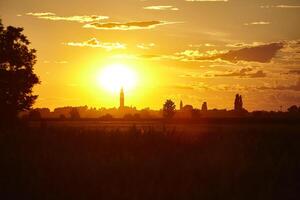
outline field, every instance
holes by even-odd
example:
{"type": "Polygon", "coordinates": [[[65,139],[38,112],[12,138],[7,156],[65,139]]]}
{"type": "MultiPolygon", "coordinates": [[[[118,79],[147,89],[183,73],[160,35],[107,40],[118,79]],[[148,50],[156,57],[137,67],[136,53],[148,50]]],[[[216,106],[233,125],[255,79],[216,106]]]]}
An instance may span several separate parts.
{"type": "Polygon", "coordinates": [[[1,199],[128,199],[132,200],[157,199],[299,199],[300,195],[300,123],[294,123],[191,123],[185,122],[177,123],[119,121],[109,122],[75,121],[53,122],[48,121],[43,123],[33,122],[27,127],[16,127],[15,130],[3,131],[0,136],[1,164],[1,199]]]}

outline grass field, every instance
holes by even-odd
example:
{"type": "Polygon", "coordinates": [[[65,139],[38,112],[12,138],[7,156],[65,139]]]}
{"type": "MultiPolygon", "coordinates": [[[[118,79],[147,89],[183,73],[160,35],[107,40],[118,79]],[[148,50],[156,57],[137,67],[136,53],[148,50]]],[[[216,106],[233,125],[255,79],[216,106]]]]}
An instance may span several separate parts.
{"type": "Polygon", "coordinates": [[[129,122],[124,122],[127,128],[122,130],[111,123],[104,128],[87,128],[90,126],[56,126],[50,125],[36,126],[29,128],[21,127],[14,130],[4,131],[0,134],[1,166],[1,199],[126,199],[135,200],[152,199],[284,199],[300,199],[300,124],[294,123],[230,123],[222,124],[206,123],[202,124],[190,123],[164,124],[161,128],[129,122]]]}

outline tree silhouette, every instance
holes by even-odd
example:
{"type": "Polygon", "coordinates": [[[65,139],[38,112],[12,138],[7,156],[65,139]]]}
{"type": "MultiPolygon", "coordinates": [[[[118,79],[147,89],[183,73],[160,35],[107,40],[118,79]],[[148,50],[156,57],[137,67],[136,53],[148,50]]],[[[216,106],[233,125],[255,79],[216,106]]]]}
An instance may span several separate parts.
{"type": "Polygon", "coordinates": [[[176,107],[175,103],[171,100],[166,100],[166,101],[163,106],[163,117],[167,119],[169,119],[173,117],[175,113],[175,109],[176,107]]]}
{"type": "Polygon", "coordinates": [[[236,94],[234,105],[234,110],[237,111],[242,111],[243,109],[243,103],[242,96],[238,94],[236,94]]]}
{"type": "Polygon", "coordinates": [[[300,112],[300,106],[299,108],[295,105],[294,105],[288,108],[288,110],[289,113],[295,113],[300,112]]]}
{"type": "Polygon", "coordinates": [[[17,116],[20,111],[28,110],[33,104],[37,97],[37,96],[32,94],[32,89],[34,85],[39,83],[39,79],[33,71],[33,67],[36,62],[36,50],[32,49],[28,47],[30,43],[26,36],[22,34],[23,28],[19,28],[11,26],[6,27],[5,29],[0,18],[0,108],[2,120],[9,122],[11,122],[16,119],[17,116]]]}

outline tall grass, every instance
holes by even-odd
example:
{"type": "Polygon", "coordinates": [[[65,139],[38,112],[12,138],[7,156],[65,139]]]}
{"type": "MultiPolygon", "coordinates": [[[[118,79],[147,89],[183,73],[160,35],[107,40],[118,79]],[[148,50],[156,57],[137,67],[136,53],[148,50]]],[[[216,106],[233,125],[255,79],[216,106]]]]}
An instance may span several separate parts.
{"type": "Polygon", "coordinates": [[[192,134],[167,130],[163,132],[158,132],[150,129],[146,132],[142,132],[133,126],[128,132],[91,130],[76,128],[46,128],[34,129],[24,128],[0,134],[1,175],[0,182],[1,199],[128,199],[133,200],[152,199],[287,199],[299,199],[300,139],[299,125],[247,126],[236,125],[213,128],[199,129],[199,134],[192,134]]]}

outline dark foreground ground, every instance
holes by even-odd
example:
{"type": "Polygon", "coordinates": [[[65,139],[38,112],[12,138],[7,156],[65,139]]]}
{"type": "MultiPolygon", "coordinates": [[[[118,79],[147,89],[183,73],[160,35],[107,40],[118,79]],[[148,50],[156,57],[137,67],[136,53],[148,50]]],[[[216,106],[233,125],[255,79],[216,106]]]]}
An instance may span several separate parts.
{"type": "Polygon", "coordinates": [[[137,127],[130,128],[126,131],[91,129],[76,127],[55,127],[17,128],[13,131],[1,131],[0,136],[0,199],[91,199],[105,199],[144,200],[193,199],[197,200],[204,199],[263,199],[300,199],[300,124],[263,123],[239,124],[235,123],[224,125],[201,125],[181,124],[179,129],[169,128],[159,131],[152,129],[141,129],[137,127]],[[194,126],[191,134],[183,127],[194,126]]]}

